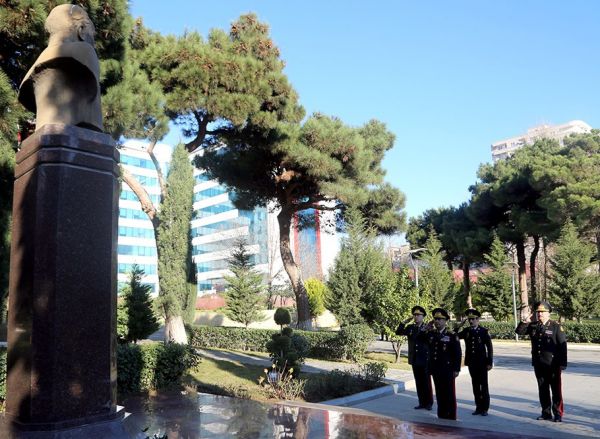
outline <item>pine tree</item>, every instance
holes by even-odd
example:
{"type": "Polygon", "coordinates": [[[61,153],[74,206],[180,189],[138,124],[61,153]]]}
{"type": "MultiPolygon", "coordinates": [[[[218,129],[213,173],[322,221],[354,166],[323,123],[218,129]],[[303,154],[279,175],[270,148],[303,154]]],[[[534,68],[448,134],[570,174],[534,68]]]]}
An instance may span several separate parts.
{"type": "Polygon", "coordinates": [[[262,321],[264,317],[262,310],[264,303],[262,280],[262,274],[253,269],[251,261],[251,255],[248,254],[246,242],[241,238],[232,252],[231,256],[228,261],[228,267],[232,274],[224,277],[228,284],[225,291],[226,301],[225,314],[232,320],[243,324],[247,328],[252,323],[258,321],[262,321]]]}
{"type": "Polygon", "coordinates": [[[325,303],[328,293],[326,285],[320,280],[315,278],[309,278],[304,282],[308,297],[311,315],[314,317],[317,317],[322,314],[325,310],[325,303]]]}
{"type": "Polygon", "coordinates": [[[136,264],[134,264],[129,274],[128,284],[121,291],[124,306],[127,316],[127,332],[126,341],[135,343],[139,340],[144,339],[159,329],[159,325],[158,320],[154,314],[151,293],[151,286],[141,283],[142,279],[145,275],[145,271],[136,264]]]}
{"type": "Polygon", "coordinates": [[[561,235],[557,243],[554,256],[550,260],[552,271],[550,278],[550,289],[551,299],[556,309],[561,316],[580,320],[584,317],[595,314],[599,309],[598,303],[600,298],[600,279],[597,273],[591,270],[591,259],[595,252],[594,246],[581,242],[575,226],[568,220],[561,231],[561,235]]]}
{"type": "Polygon", "coordinates": [[[165,336],[167,340],[172,340],[181,343],[187,343],[187,337],[184,329],[183,318],[192,302],[188,294],[197,294],[189,288],[188,282],[190,265],[188,257],[191,244],[190,229],[190,222],[192,214],[193,192],[194,181],[193,170],[186,151],[183,145],[178,145],[174,151],[169,173],[167,179],[167,190],[160,212],[160,224],[157,231],[158,272],[160,289],[159,296],[159,303],[165,318],[165,336]]]}
{"type": "Polygon", "coordinates": [[[441,244],[435,231],[431,228],[429,232],[429,236],[426,242],[426,250],[422,255],[420,259],[424,267],[420,270],[419,277],[420,296],[429,301],[436,306],[447,307],[452,305],[453,298],[451,293],[453,281],[452,274],[444,261],[441,244]]]}
{"type": "Polygon", "coordinates": [[[513,311],[513,307],[511,277],[511,270],[509,266],[509,259],[506,253],[504,245],[497,236],[494,236],[490,250],[484,257],[491,271],[485,274],[481,277],[476,285],[477,300],[483,310],[491,313],[495,320],[506,320],[510,318],[513,311]]]}

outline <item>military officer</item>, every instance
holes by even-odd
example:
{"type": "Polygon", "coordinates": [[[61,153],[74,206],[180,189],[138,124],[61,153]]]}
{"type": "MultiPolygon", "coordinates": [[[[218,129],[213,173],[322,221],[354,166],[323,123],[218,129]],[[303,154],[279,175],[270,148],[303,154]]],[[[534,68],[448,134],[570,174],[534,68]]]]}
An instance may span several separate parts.
{"type": "Polygon", "coordinates": [[[458,337],[447,329],[446,325],[449,318],[447,311],[441,308],[435,308],[432,313],[434,318],[433,327],[428,333],[427,339],[429,346],[429,371],[432,376],[435,387],[436,398],[438,407],[438,417],[444,419],[456,420],[456,403],[455,380],[460,373],[462,352],[458,337]]]}
{"type": "Polygon", "coordinates": [[[472,414],[477,415],[487,416],[490,403],[490,398],[488,384],[488,371],[492,369],[493,365],[493,348],[491,338],[487,329],[479,325],[481,314],[478,310],[472,308],[465,310],[465,315],[470,327],[464,329],[458,333],[458,337],[465,340],[465,363],[468,367],[471,378],[476,409],[472,414]]]}
{"type": "Polygon", "coordinates": [[[415,381],[419,404],[413,408],[420,409],[432,410],[433,400],[431,377],[428,370],[428,355],[429,349],[426,336],[426,325],[423,320],[426,314],[425,308],[417,305],[411,309],[412,317],[399,324],[395,334],[407,336],[408,342],[408,362],[412,367],[414,377],[415,381]],[[412,324],[408,324],[410,320],[414,320],[412,324]]]}
{"type": "Polygon", "coordinates": [[[517,326],[515,332],[520,335],[530,335],[532,350],[532,363],[537,381],[539,394],[539,398],[542,410],[538,420],[553,420],[557,422],[562,422],[563,412],[563,404],[561,384],[561,372],[567,368],[567,344],[565,334],[560,324],[550,319],[551,306],[547,301],[537,302],[534,308],[535,320],[531,322],[531,316],[517,326]]]}

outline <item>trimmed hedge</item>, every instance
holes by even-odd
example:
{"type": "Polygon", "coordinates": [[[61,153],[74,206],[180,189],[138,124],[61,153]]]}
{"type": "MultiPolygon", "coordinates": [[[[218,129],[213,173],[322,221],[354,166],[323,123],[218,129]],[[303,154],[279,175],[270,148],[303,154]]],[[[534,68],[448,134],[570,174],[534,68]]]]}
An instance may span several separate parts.
{"type": "MultiPolygon", "coordinates": [[[[562,323],[568,342],[583,343],[600,343],[600,324],[594,323],[579,323],[570,321],[562,323]]],[[[513,322],[481,322],[481,326],[488,328],[493,339],[514,339],[514,326],[513,322]]],[[[529,338],[527,337],[520,337],[521,338],[529,338]]]]}
{"type": "MultiPolygon", "coordinates": [[[[375,337],[373,332],[367,325],[352,325],[342,328],[339,332],[321,331],[307,331],[297,330],[293,333],[292,342],[301,357],[337,360],[342,359],[355,359],[363,357],[370,341],[375,337]]],[[[196,348],[215,348],[231,350],[242,350],[262,352],[268,352],[266,347],[273,334],[280,333],[276,330],[249,329],[230,327],[193,326],[190,331],[190,344],[196,348]]]]}
{"type": "Polygon", "coordinates": [[[118,392],[122,394],[144,392],[156,389],[165,388],[178,383],[180,379],[189,368],[194,367],[198,364],[199,358],[190,346],[170,343],[155,342],[155,343],[117,345],[117,366],[118,370],[117,381],[118,392]]]}

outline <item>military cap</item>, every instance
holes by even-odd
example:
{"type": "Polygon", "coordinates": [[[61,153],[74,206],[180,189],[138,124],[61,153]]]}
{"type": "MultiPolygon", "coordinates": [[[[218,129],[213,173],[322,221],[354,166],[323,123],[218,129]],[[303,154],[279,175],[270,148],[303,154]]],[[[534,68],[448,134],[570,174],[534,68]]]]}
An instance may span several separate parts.
{"type": "Polygon", "coordinates": [[[552,310],[552,308],[548,301],[540,301],[535,304],[534,311],[539,312],[537,311],[542,311],[551,312],[552,310]]]}
{"type": "Polygon", "coordinates": [[[425,316],[426,314],[426,312],[424,308],[420,306],[416,305],[418,306],[414,306],[411,310],[411,314],[419,313],[425,316]]]}
{"type": "Polygon", "coordinates": [[[481,317],[481,313],[477,310],[473,308],[470,308],[465,311],[466,318],[473,318],[477,317],[477,318],[481,317]]]}
{"type": "Polygon", "coordinates": [[[448,313],[445,309],[441,308],[435,308],[432,312],[433,317],[436,318],[444,318],[445,320],[449,320],[450,318],[448,313]]]}

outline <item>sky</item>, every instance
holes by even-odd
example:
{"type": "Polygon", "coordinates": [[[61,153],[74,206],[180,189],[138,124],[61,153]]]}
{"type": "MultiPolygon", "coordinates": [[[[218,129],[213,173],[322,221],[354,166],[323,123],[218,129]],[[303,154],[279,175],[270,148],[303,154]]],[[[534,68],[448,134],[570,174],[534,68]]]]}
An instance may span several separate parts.
{"type": "MultiPolygon", "coordinates": [[[[431,208],[456,206],[469,199],[468,187],[475,182],[478,165],[491,161],[490,144],[523,133],[529,128],[543,123],[560,124],[573,120],[582,120],[600,129],[600,1],[511,0],[399,1],[311,0],[297,1],[257,0],[192,1],[134,0],[129,4],[134,17],[142,17],[145,25],[164,34],[180,34],[186,31],[196,31],[206,37],[211,28],[227,29],[242,13],[255,12],[260,20],[269,25],[271,36],[286,63],[285,71],[308,114],[319,112],[338,117],[348,125],[359,126],[372,119],[381,120],[396,137],[394,146],[385,157],[386,180],[401,190],[406,196],[405,211],[410,218],[431,208]]],[[[176,143],[181,135],[174,129],[165,140],[176,143]]]]}

